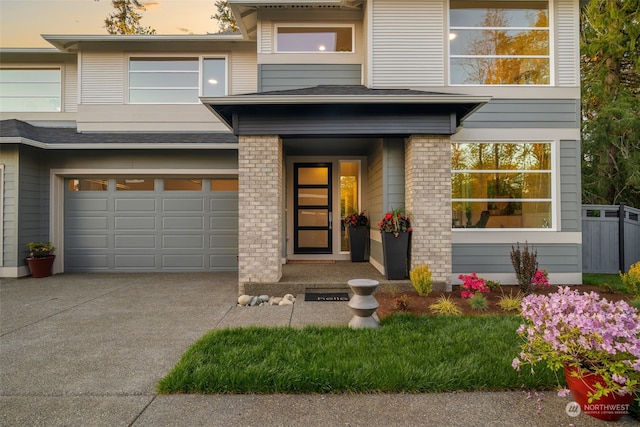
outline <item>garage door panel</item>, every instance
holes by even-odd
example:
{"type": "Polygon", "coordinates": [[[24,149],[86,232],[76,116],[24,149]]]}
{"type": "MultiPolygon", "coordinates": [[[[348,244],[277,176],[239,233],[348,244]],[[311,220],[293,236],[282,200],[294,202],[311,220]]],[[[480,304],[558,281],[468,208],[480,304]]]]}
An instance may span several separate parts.
{"type": "Polygon", "coordinates": [[[215,197],[211,198],[209,203],[211,212],[220,212],[237,213],[238,209],[238,200],[237,196],[233,198],[227,198],[215,197]]]}
{"type": "Polygon", "coordinates": [[[164,235],[162,239],[162,248],[169,249],[204,249],[204,240],[202,235],[164,235]]]}
{"type": "Polygon", "coordinates": [[[238,266],[237,263],[237,255],[233,254],[213,254],[209,256],[210,261],[210,265],[214,265],[219,267],[228,271],[236,270],[238,266]]]}
{"type": "Polygon", "coordinates": [[[156,199],[133,199],[115,198],[115,212],[127,212],[131,211],[144,212],[155,212],[156,208],[156,199]]]}
{"type": "Polygon", "coordinates": [[[71,231],[84,230],[108,230],[108,216],[83,217],[79,217],[75,216],[68,218],[65,225],[67,230],[71,231]]]}
{"type": "Polygon", "coordinates": [[[229,235],[217,234],[214,236],[210,236],[209,247],[215,251],[215,248],[231,249],[234,250],[234,253],[237,254],[238,246],[238,240],[237,235],[229,235]]]}
{"type": "Polygon", "coordinates": [[[143,254],[129,254],[125,255],[115,255],[114,257],[115,269],[145,269],[156,270],[156,256],[149,254],[145,255],[143,254]]]}
{"type": "Polygon", "coordinates": [[[166,217],[162,218],[162,230],[203,230],[203,220],[202,216],[194,217],[189,217],[182,216],[178,217],[166,217]]]}
{"type": "Polygon", "coordinates": [[[237,235],[238,225],[238,217],[211,217],[209,223],[210,221],[210,230],[227,230],[231,231],[232,229],[237,235]]]}
{"type": "Polygon", "coordinates": [[[152,250],[156,248],[156,239],[155,235],[116,235],[114,239],[114,247],[117,249],[152,249],[152,250]]]}
{"type": "Polygon", "coordinates": [[[108,235],[84,235],[68,235],[68,236],[65,242],[66,249],[77,249],[81,250],[90,249],[108,249],[108,235]]]}
{"type": "Polygon", "coordinates": [[[105,198],[80,198],[78,199],[72,199],[67,202],[66,210],[76,212],[93,212],[97,211],[102,212],[107,211],[108,207],[108,200],[105,198]]]}
{"type": "Polygon", "coordinates": [[[162,201],[163,205],[163,212],[193,212],[204,213],[204,201],[201,197],[197,199],[165,199],[162,201]]]}
{"type": "Polygon", "coordinates": [[[74,271],[89,271],[108,270],[108,254],[95,254],[77,253],[65,258],[67,267],[74,271]]]}
{"type": "Polygon", "coordinates": [[[167,254],[162,256],[162,264],[163,268],[168,269],[188,268],[197,269],[204,269],[204,256],[191,254],[192,255],[167,254]]]}
{"type": "Polygon", "coordinates": [[[156,218],[151,216],[131,217],[132,216],[127,217],[121,216],[119,217],[115,217],[114,226],[115,230],[155,230],[156,226],[156,218]]]}

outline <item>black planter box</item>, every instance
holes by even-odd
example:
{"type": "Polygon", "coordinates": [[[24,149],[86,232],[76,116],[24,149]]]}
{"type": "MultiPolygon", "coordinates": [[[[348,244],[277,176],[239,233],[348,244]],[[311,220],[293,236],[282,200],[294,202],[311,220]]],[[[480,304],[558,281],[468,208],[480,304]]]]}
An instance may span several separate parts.
{"type": "Polygon", "coordinates": [[[388,280],[404,280],[407,276],[409,239],[410,233],[398,233],[397,238],[393,233],[383,232],[382,237],[385,272],[385,273],[388,280]]]}
{"type": "Polygon", "coordinates": [[[363,262],[368,261],[369,256],[368,255],[369,231],[368,227],[348,227],[348,238],[351,262],[363,262]]]}

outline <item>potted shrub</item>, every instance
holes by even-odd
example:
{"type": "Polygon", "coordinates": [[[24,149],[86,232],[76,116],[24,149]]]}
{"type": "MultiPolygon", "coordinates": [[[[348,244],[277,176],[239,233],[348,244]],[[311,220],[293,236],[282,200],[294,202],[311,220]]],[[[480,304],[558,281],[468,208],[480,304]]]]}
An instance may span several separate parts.
{"type": "MultiPolygon", "coordinates": [[[[522,313],[525,323],[521,325],[517,332],[524,340],[519,357],[514,359],[513,368],[518,369],[524,364],[534,365],[544,361],[549,368],[555,371],[563,369],[567,383],[575,401],[581,406],[582,411],[596,418],[608,420],[618,420],[629,410],[640,383],[640,314],[624,301],[612,302],[601,298],[594,292],[581,294],[562,286],[557,292],[546,295],[529,295],[522,300],[522,313]]],[[[567,394],[567,389],[559,391],[561,395],[567,394]]]]}
{"type": "Polygon", "coordinates": [[[29,255],[26,259],[28,265],[31,272],[31,276],[35,278],[47,277],[51,275],[52,268],[55,257],[54,252],[56,248],[49,242],[31,242],[27,244],[29,255]]]}
{"type": "Polygon", "coordinates": [[[409,215],[405,213],[404,209],[399,208],[386,213],[382,220],[378,224],[382,237],[385,272],[387,279],[392,280],[402,280],[407,277],[408,265],[409,238],[412,230],[409,215]]]}
{"type": "Polygon", "coordinates": [[[350,258],[352,262],[361,262],[368,261],[368,246],[369,240],[368,235],[369,231],[368,227],[369,223],[367,216],[363,213],[354,213],[343,218],[343,226],[347,229],[350,254],[350,258]]]}

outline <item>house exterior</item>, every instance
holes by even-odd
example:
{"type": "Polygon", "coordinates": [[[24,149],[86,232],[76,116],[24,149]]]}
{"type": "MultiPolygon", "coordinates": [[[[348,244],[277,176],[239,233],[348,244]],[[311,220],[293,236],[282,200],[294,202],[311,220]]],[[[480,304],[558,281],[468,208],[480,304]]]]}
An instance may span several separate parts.
{"type": "Polygon", "coordinates": [[[376,225],[386,211],[403,207],[412,214],[411,265],[430,264],[435,282],[446,289],[458,282],[457,275],[473,272],[504,283],[516,283],[509,254],[516,243],[533,245],[553,284],[581,283],[579,52],[579,0],[542,0],[538,1],[388,0],[268,1],[230,0],[241,33],[191,36],[42,35],[52,49],[1,49],[0,210],[3,220],[0,238],[0,277],[17,277],[29,274],[25,261],[27,241],[51,241],[58,249],[53,272],[238,271],[239,285],[278,282],[286,260],[349,260],[348,245],[340,218],[362,210],[370,217],[370,264],[384,271],[381,237],[376,225]]]}

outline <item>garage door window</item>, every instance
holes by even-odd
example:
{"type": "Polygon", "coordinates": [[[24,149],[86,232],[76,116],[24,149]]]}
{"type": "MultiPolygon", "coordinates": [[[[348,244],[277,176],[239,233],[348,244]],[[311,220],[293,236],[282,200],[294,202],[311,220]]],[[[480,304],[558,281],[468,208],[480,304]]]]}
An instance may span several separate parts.
{"type": "Polygon", "coordinates": [[[238,179],[211,179],[211,191],[238,191],[238,179]]]}
{"type": "Polygon", "coordinates": [[[69,191],[75,192],[82,191],[107,191],[108,183],[107,179],[69,179],[69,191]]]}
{"type": "Polygon", "coordinates": [[[164,179],[164,191],[202,191],[202,179],[164,179]]]}
{"type": "Polygon", "coordinates": [[[154,179],[117,179],[116,182],[116,191],[154,191],[154,179]]]}

